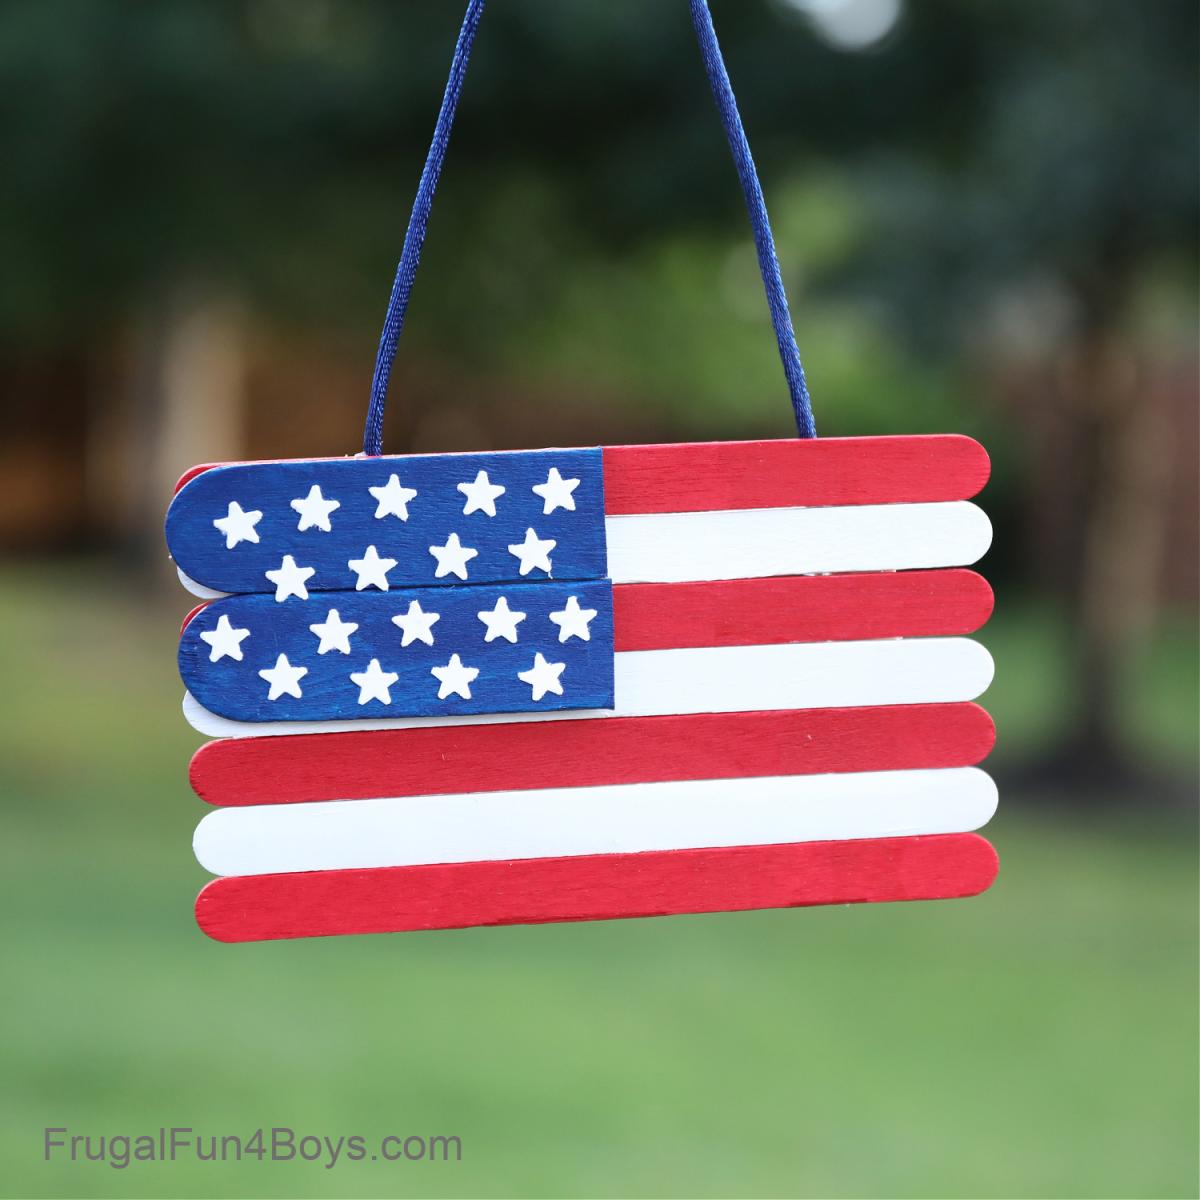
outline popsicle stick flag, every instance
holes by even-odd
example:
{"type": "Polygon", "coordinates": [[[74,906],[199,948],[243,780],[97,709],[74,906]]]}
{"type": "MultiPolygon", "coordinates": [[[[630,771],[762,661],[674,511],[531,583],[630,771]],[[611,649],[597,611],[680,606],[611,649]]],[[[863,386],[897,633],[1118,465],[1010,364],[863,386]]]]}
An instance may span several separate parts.
{"type": "Polygon", "coordinates": [[[178,648],[187,720],[215,740],[197,751],[190,773],[196,792],[217,809],[201,821],[194,843],[199,861],[219,876],[197,899],[197,919],[208,934],[227,941],[977,894],[991,884],[997,865],[989,845],[973,834],[995,811],[996,791],[978,765],[993,744],[991,719],[972,702],[991,682],[992,660],[969,636],[991,615],[991,589],[969,566],[988,549],[990,525],[970,499],[987,481],[987,455],[969,438],[942,436],[807,440],[269,462],[195,468],[183,478],[167,517],[167,541],[184,584],[209,601],[187,615],[178,648]]]}

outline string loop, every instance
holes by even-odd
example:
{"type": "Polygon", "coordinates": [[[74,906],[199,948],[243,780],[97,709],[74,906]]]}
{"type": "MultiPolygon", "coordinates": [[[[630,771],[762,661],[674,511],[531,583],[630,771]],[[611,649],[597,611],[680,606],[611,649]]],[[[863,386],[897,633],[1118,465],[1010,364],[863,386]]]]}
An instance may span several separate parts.
{"type": "MultiPolygon", "coordinates": [[[[729,143],[750,218],[760,270],[799,434],[803,439],[817,436],[807,384],[798,348],[762,190],[706,0],[689,0],[693,24],[710,85],[729,143]]],[[[469,0],[456,45],[429,152],[420,178],[388,304],[373,375],[369,408],[364,435],[364,454],[377,457],[382,451],[382,425],[390,377],[424,241],[435,192],[442,168],[472,46],[486,0],[469,0]]]]}

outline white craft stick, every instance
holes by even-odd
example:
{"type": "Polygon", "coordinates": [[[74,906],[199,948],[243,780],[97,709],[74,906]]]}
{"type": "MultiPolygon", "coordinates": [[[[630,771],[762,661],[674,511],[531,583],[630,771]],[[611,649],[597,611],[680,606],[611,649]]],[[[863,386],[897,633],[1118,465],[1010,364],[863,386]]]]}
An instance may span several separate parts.
{"type": "Polygon", "coordinates": [[[984,825],[995,811],[998,793],[990,777],[977,767],[944,769],[657,783],[227,808],[208,814],[197,827],[193,845],[200,864],[217,875],[258,874],[579,855],[966,832],[984,825]]]}
{"type": "Polygon", "coordinates": [[[208,600],[219,599],[231,594],[212,589],[196,581],[186,574],[181,568],[176,567],[177,575],[182,586],[189,592],[201,599],[208,600]]]}
{"type": "MultiPolygon", "coordinates": [[[[895,570],[970,565],[986,554],[993,534],[986,513],[968,501],[951,502],[741,510],[613,516],[605,518],[609,575],[613,582],[671,582],[862,571],[895,570]]],[[[213,599],[227,594],[209,589],[178,570],[180,581],[187,590],[202,598],[213,599]]]]}
{"type": "Polygon", "coordinates": [[[985,513],[972,503],[956,502],[766,509],[618,516],[605,518],[610,577],[616,582],[672,582],[804,574],[893,570],[968,565],[982,557],[991,543],[991,525],[985,513]]]}
{"type": "Polygon", "coordinates": [[[611,710],[569,710],[545,713],[519,713],[311,722],[239,722],[216,716],[186,694],[183,707],[186,719],[201,733],[220,738],[538,720],[721,712],[954,702],[972,700],[986,690],[993,676],[993,662],[985,647],[967,638],[922,638],[623,652],[615,655],[615,708],[611,710]]]}

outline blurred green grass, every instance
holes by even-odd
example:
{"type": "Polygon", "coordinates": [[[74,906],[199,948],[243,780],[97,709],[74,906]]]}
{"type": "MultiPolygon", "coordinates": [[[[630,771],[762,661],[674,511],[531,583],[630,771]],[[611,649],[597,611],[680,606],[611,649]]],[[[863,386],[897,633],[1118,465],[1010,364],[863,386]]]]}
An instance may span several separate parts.
{"type": "MultiPolygon", "coordinates": [[[[739,1195],[874,1196],[1196,1196],[1197,916],[1194,835],[1159,817],[1152,796],[1133,797],[1122,817],[1082,808],[1051,816],[1008,795],[990,832],[1004,860],[999,884],[979,900],[220,947],[195,930],[189,906],[204,876],[189,855],[190,830],[203,809],[186,787],[185,761],[198,740],[179,716],[172,611],[106,573],[59,566],[0,571],[0,676],[0,800],[3,816],[5,1037],[0,1055],[0,1191],[13,1196],[739,1195]],[[248,1137],[257,1126],[287,1125],[301,1134],[459,1134],[461,1163],[197,1163],[109,1165],[41,1160],[46,1125],[92,1134],[150,1132],[165,1124],[248,1137]]],[[[1001,764],[1047,741],[1067,695],[1059,625],[1048,612],[1005,605],[985,638],[1001,665],[989,702],[1001,729],[1001,764]]],[[[1156,760],[1194,770],[1196,637],[1182,625],[1164,630],[1129,689],[1130,719],[1156,760]]]]}

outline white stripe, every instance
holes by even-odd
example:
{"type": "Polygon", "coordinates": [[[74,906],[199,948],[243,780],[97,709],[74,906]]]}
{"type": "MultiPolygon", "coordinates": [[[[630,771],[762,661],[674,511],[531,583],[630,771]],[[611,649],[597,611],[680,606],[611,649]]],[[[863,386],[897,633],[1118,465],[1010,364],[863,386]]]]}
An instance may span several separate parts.
{"type": "Polygon", "coordinates": [[[215,874],[257,874],[696,848],[965,832],[984,825],[995,811],[997,796],[993,780],[978,768],[944,769],[678,782],[228,808],[215,811],[199,822],[193,846],[200,864],[215,874]]]}
{"type": "Polygon", "coordinates": [[[760,509],[606,517],[609,574],[614,582],[668,582],[786,575],[907,569],[967,565],[981,558],[991,543],[991,526],[985,513],[972,503],[960,502],[760,509]]]}
{"type": "MultiPolygon", "coordinates": [[[[609,575],[613,582],[670,582],[804,574],[912,569],[967,565],[980,559],[990,546],[992,531],[986,514],[972,503],[958,502],[758,509],[617,516],[605,518],[609,575]]],[[[225,595],[201,585],[179,570],[183,587],[207,600],[225,595]]]]}
{"type": "Polygon", "coordinates": [[[196,581],[186,574],[181,568],[177,567],[177,574],[180,582],[186,590],[201,599],[210,600],[224,598],[232,593],[217,591],[196,581]]]}
{"type": "Polygon", "coordinates": [[[695,713],[954,702],[974,699],[990,685],[993,672],[992,658],[983,646],[967,638],[924,638],[623,652],[615,655],[615,709],[581,710],[311,722],[246,722],[229,720],[207,711],[188,694],[183,702],[186,719],[201,733],[220,738],[484,723],[695,713]]]}

